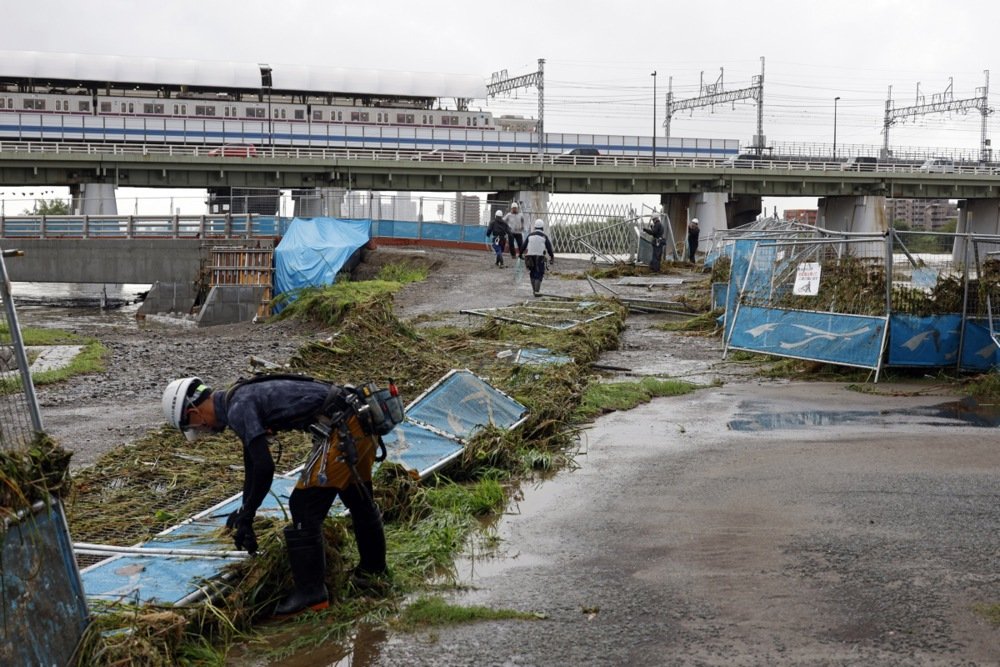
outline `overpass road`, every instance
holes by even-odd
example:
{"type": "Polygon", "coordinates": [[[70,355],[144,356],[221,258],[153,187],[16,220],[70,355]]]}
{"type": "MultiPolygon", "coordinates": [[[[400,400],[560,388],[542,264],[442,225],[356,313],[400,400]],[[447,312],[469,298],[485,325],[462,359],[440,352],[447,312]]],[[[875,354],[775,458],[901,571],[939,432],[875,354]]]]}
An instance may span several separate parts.
{"type": "Polygon", "coordinates": [[[840,161],[776,158],[730,160],[658,157],[655,168],[649,158],[610,155],[582,156],[434,151],[264,147],[255,150],[253,155],[209,155],[213,147],[165,145],[0,142],[0,186],[67,186],[82,183],[108,183],[120,187],[200,188],[212,187],[302,188],[337,187],[349,189],[433,192],[527,190],[540,190],[555,193],[620,194],[687,194],[709,192],[767,196],[852,196],[875,195],[909,198],[1000,198],[1000,165],[953,165],[946,173],[928,171],[915,163],[890,162],[856,165],[840,161]]]}

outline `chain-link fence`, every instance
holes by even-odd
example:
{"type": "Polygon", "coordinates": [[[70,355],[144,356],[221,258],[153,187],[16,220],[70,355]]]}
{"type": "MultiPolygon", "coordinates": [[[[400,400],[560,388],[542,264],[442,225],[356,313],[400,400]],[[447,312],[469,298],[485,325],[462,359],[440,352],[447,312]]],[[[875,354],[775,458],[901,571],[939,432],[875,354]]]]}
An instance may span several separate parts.
{"type": "Polygon", "coordinates": [[[28,369],[28,359],[23,342],[13,301],[10,293],[5,258],[18,255],[13,251],[3,251],[0,255],[0,298],[4,315],[0,323],[0,449],[7,451],[26,448],[31,444],[36,432],[41,432],[41,421],[28,369]]]}

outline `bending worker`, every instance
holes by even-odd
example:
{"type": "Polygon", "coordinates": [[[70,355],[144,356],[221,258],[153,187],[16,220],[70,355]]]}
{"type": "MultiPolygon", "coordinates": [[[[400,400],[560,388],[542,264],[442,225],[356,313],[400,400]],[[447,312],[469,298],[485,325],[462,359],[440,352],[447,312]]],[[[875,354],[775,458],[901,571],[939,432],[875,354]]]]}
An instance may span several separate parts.
{"type": "Polygon", "coordinates": [[[328,593],[325,583],[325,554],[321,525],[338,494],[350,513],[360,559],[351,579],[357,588],[371,588],[386,571],[386,545],[381,515],[372,497],[372,468],[380,435],[369,433],[358,415],[344,407],[359,402],[356,390],[302,376],[262,376],[237,383],[227,391],[214,391],[195,376],[172,381],[163,394],[163,408],[167,421],[192,441],[202,435],[232,429],[243,442],[244,476],[242,506],[227,519],[227,528],[234,530],[235,547],[255,554],[258,545],[252,521],[271,487],[275,468],[266,434],[282,431],[315,429],[318,415],[351,415],[337,423],[326,422],[334,435],[320,448],[315,437],[313,454],[289,501],[291,524],[284,529],[289,562],[295,588],[275,609],[277,615],[291,615],[308,609],[317,610],[328,607],[328,593]],[[341,443],[354,443],[356,463],[351,467],[341,443]]]}

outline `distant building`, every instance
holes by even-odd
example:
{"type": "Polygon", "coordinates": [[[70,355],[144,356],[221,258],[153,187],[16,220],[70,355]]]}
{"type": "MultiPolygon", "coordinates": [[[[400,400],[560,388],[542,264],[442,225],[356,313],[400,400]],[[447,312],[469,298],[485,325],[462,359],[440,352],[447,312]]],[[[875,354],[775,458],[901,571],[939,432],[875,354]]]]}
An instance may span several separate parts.
{"type": "Polygon", "coordinates": [[[804,224],[816,226],[817,221],[818,209],[786,209],[783,213],[783,217],[784,221],[793,222],[798,222],[804,224]]]}
{"type": "Polygon", "coordinates": [[[458,194],[456,197],[456,208],[455,223],[466,225],[480,225],[480,220],[481,202],[480,197],[476,196],[458,194]]]}
{"type": "Polygon", "coordinates": [[[901,223],[913,230],[939,231],[950,223],[957,221],[958,215],[958,207],[956,203],[945,199],[886,199],[886,219],[893,224],[901,223]]]}

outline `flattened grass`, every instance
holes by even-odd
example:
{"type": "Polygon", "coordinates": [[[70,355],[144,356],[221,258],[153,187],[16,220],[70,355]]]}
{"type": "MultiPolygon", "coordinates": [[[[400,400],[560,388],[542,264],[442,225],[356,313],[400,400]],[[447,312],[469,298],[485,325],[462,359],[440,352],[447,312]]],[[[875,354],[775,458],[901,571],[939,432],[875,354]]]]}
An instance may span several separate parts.
{"type": "Polygon", "coordinates": [[[420,597],[403,609],[398,618],[397,626],[405,630],[412,630],[491,620],[537,620],[544,617],[540,614],[509,609],[496,609],[480,606],[462,606],[449,604],[437,595],[429,597],[420,597]]]}
{"type": "Polygon", "coordinates": [[[591,419],[605,413],[631,409],[656,397],[681,395],[689,393],[697,389],[698,385],[683,381],[673,380],[661,380],[650,376],[636,382],[593,383],[588,386],[577,413],[584,419],[591,419]]]}

